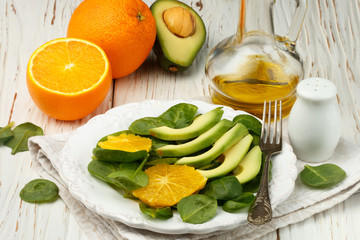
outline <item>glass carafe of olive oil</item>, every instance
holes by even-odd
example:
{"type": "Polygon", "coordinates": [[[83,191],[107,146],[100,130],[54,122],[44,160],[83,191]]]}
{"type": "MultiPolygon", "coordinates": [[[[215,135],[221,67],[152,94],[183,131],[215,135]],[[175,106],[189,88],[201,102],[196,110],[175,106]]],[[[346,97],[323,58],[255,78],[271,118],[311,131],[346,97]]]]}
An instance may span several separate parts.
{"type": "Polygon", "coordinates": [[[213,90],[212,97],[214,103],[226,105],[249,112],[261,117],[264,100],[270,100],[281,99],[283,104],[283,117],[288,115],[295,100],[296,87],[298,83],[303,77],[303,65],[298,55],[295,50],[295,45],[305,14],[307,6],[306,0],[296,0],[297,6],[289,32],[286,36],[281,36],[275,35],[272,16],[272,7],[276,0],[240,0],[240,10],[238,28],[237,33],[219,43],[210,53],[207,59],[205,70],[208,79],[213,90]]]}

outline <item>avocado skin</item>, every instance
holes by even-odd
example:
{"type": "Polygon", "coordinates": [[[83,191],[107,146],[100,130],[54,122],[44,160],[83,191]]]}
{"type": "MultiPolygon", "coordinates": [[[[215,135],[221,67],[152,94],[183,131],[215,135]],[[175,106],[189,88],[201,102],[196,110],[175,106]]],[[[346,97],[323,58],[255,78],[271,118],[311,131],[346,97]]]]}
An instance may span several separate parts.
{"type": "Polygon", "coordinates": [[[155,53],[158,64],[165,70],[167,71],[176,73],[177,72],[182,72],[186,70],[191,65],[186,66],[182,66],[171,61],[165,57],[160,44],[158,38],[156,38],[153,48],[154,53],[155,53]]]}
{"type": "MultiPolygon", "coordinates": [[[[191,7],[180,1],[174,0],[157,0],[149,7],[154,16],[157,24],[157,34],[153,49],[159,64],[164,70],[171,72],[182,72],[189,68],[192,64],[198,53],[202,47],[205,41],[206,37],[206,30],[205,25],[201,17],[191,7]],[[197,38],[192,42],[185,40],[183,44],[179,45],[174,44],[170,39],[166,46],[160,38],[167,35],[165,34],[171,35],[172,33],[166,29],[162,29],[159,24],[160,21],[164,22],[161,16],[161,20],[156,13],[158,7],[162,5],[168,4],[172,7],[180,6],[190,11],[197,20],[196,30],[197,34],[202,34],[201,38],[197,38]],[[178,57],[169,52],[163,50],[166,48],[172,48],[168,46],[170,46],[172,43],[176,49],[182,49],[185,44],[187,45],[189,44],[193,45],[189,54],[187,59],[182,59],[184,63],[174,60],[178,57]]],[[[181,36],[176,38],[181,39],[181,36]]],[[[169,7],[165,9],[169,9],[169,7]]]]}
{"type": "Polygon", "coordinates": [[[224,134],[228,130],[231,128],[233,124],[231,120],[223,119],[221,121],[204,133],[195,139],[190,141],[183,144],[175,145],[167,145],[157,149],[156,151],[160,156],[173,157],[181,157],[192,154],[210,146],[224,134]]]}

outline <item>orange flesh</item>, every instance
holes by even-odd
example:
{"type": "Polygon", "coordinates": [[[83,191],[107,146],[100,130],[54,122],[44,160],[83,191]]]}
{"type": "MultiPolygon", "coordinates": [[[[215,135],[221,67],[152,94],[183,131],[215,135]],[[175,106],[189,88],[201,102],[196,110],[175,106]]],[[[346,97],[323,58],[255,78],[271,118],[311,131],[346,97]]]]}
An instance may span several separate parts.
{"type": "Polygon", "coordinates": [[[58,42],[48,46],[38,53],[33,60],[32,72],[34,77],[39,84],[46,88],[65,93],[76,93],[90,88],[99,81],[99,76],[103,75],[105,67],[105,63],[103,55],[93,46],[80,42],[69,42],[58,42]]]}

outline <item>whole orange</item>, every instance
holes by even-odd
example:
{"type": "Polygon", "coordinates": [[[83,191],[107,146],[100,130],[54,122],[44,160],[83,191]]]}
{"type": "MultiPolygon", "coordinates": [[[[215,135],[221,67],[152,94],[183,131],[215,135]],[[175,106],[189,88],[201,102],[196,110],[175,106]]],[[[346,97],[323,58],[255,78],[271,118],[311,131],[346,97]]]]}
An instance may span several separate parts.
{"type": "Polygon", "coordinates": [[[118,78],[123,77],[132,73],[143,63],[149,54],[154,44],[156,36],[156,27],[155,20],[148,6],[142,0],[85,0],[76,8],[70,20],[67,31],[67,36],[84,39],[93,42],[101,47],[106,53],[109,59],[113,73],[113,78],[118,78]]]}
{"type": "Polygon", "coordinates": [[[60,38],[48,42],[39,47],[30,57],[27,68],[27,85],[30,95],[37,106],[46,114],[56,119],[63,120],[76,120],[86,116],[95,110],[105,98],[111,86],[112,78],[110,63],[104,51],[98,46],[91,42],[82,39],[66,38],[60,38]]]}

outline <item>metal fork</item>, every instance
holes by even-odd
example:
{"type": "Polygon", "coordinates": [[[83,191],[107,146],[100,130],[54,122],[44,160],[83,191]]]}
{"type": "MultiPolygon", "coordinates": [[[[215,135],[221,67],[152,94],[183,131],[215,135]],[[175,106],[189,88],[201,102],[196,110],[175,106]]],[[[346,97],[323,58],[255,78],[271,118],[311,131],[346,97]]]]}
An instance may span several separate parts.
{"type": "Polygon", "coordinates": [[[248,216],[248,220],[251,224],[258,225],[264,224],[272,219],[272,210],[268,191],[269,169],[270,160],[273,154],[281,152],[282,148],[282,109],[281,107],[282,103],[280,99],[279,104],[279,114],[278,111],[278,101],[276,100],[274,104],[274,113],[273,124],[271,124],[271,116],[272,118],[271,110],[272,108],[270,100],[268,106],[266,100],[264,103],[263,117],[262,121],[263,121],[260,139],[260,147],[263,153],[266,155],[264,167],[262,175],[259,189],[257,193],[256,198],[253,204],[250,209],[248,216]],[[268,107],[268,112],[266,110],[268,107]]]}

